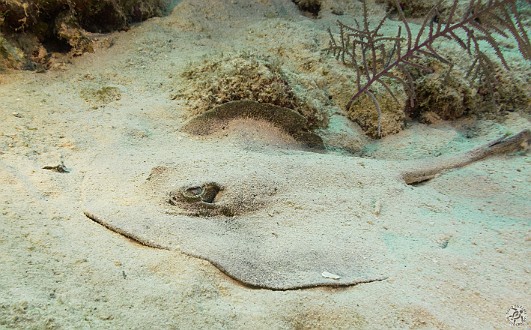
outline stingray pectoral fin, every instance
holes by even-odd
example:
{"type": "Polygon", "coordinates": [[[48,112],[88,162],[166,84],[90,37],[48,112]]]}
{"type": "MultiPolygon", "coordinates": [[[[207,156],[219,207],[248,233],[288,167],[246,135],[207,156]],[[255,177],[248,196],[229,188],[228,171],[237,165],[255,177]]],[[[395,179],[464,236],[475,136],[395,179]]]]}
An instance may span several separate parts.
{"type": "Polygon", "coordinates": [[[109,230],[118,234],[141,245],[152,248],[167,250],[171,250],[170,248],[144,239],[139,236],[130,233],[118,227],[113,225],[109,222],[107,222],[104,218],[100,217],[89,211],[83,211],[85,216],[95,222],[109,230]]]}

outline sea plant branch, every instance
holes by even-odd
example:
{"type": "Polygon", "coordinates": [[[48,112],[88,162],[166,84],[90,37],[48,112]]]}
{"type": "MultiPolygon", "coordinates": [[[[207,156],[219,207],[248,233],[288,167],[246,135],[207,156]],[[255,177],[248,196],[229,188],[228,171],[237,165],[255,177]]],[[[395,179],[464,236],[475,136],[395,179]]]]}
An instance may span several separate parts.
{"type": "MultiPolygon", "coordinates": [[[[330,45],[326,50],[332,53],[346,65],[356,70],[356,91],[348,101],[346,108],[350,109],[355,101],[364,93],[370,98],[381,116],[381,109],[375,96],[371,89],[376,82],[382,85],[388,93],[393,94],[384,77],[397,81],[403,85],[413,107],[415,103],[415,87],[412,79],[401,79],[398,75],[391,73],[397,70],[407,75],[410,68],[417,68],[424,72],[433,72],[428,67],[415,62],[422,56],[428,56],[452,68],[453,63],[440,54],[433,46],[434,42],[441,38],[453,40],[474,57],[473,65],[478,68],[470,68],[469,72],[474,72],[474,76],[492,74],[492,62],[481,49],[480,40],[489,44],[504,67],[509,70],[509,65],[504,57],[501,47],[493,36],[493,32],[505,37],[512,36],[517,42],[519,51],[524,59],[531,59],[531,44],[516,10],[516,0],[488,0],[485,4],[480,0],[470,0],[466,14],[460,19],[453,23],[459,0],[453,0],[448,16],[443,23],[437,23],[441,1],[428,12],[418,32],[414,35],[398,0],[393,0],[401,23],[395,37],[384,36],[378,32],[390,14],[385,15],[373,30],[369,27],[367,4],[363,1],[363,24],[355,23],[355,28],[338,21],[340,32],[340,42],[338,43],[329,29],[330,45]],[[393,43],[392,50],[388,55],[384,49],[387,42],[393,43]],[[467,38],[459,36],[458,31],[464,32],[467,38]],[[405,50],[401,50],[404,39],[406,43],[405,50]],[[365,77],[365,83],[361,83],[361,76],[365,77]],[[406,36],[402,37],[402,26],[406,36]],[[361,57],[361,63],[356,59],[361,57]],[[498,15],[499,10],[503,16],[498,15]]],[[[378,118],[378,135],[381,135],[381,118],[378,118]]]]}

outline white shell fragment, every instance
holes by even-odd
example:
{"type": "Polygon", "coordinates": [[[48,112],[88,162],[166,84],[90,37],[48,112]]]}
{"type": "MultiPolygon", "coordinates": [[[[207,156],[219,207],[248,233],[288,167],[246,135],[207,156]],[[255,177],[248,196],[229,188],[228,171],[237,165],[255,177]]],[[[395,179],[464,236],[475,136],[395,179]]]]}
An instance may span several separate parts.
{"type": "Polygon", "coordinates": [[[373,212],[375,216],[379,216],[381,212],[382,206],[380,201],[378,201],[380,200],[376,201],[374,206],[374,210],[373,212]]]}
{"type": "Polygon", "coordinates": [[[338,280],[341,278],[339,275],[333,274],[326,271],[325,271],[321,273],[322,277],[331,279],[338,280]]]}

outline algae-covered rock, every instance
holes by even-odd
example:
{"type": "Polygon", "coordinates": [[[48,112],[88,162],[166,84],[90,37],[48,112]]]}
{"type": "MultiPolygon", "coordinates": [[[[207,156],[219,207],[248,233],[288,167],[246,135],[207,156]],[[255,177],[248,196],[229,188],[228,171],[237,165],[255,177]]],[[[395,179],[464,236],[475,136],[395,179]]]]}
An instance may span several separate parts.
{"type": "Polygon", "coordinates": [[[55,24],[57,35],[60,39],[65,40],[71,48],[70,53],[73,55],[80,55],[86,52],[94,52],[93,43],[88,33],[80,26],[75,17],[69,12],[64,12],[59,15],[56,20],[55,24]]]}
{"type": "Polygon", "coordinates": [[[529,112],[530,106],[530,91],[529,84],[525,82],[514,72],[508,71],[496,62],[492,62],[492,70],[482,73],[476,77],[469,76],[465,70],[456,66],[450,68],[427,58],[421,64],[431,69],[432,73],[422,73],[415,69],[410,72],[414,78],[415,84],[415,103],[413,108],[407,108],[407,114],[414,119],[419,119],[424,122],[431,123],[440,120],[454,120],[466,115],[472,114],[491,117],[504,114],[509,111],[520,111],[529,112]]]}
{"type": "Polygon", "coordinates": [[[7,68],[13,68],[17,69],[21,67],[24,61],[24,54],[19,48],[15,46],[7,40],[0,34],[0,71],[4,70],[7,68]]]}
{"type": "MultiPolygon", "coordinates": [[[[438,14],[442,19],[446,18],[452,6],[453,1],[428,0],[399,0],[398,2],[407,18],[424,18],[434,6],[438,6],[438,14]]],[[[396,5],[395,0],[376,0],[375,3],[382,3],[386,5],[386,11],[396,12],[396,5]]],[[[468,7],[468,1],[463,1],[457,4],[456,11],[457,15],[454,16],[459,17],[465,13],[468,7]]]]}
{"type": "Polygon", "coordinates": [[[415,81],[416,103],[414,108],[411,113],[412,117],[418,117],[423,118],[425,113],[429,113],[431,115],[436,114],[440,119],[447,120],[453,120],[461,117],[476,108],[478,99],[476,91],[464,77],[455,70],[448,72],[437,72],[430,74],[426,74],[415,81]]]}
{"type": "MultiPolygon", "coordinates": [[[[516,71],[507,71],[497,65],[490,79],[486,79],[480,80],[476,90],[479,98],[478,107],[473,113],[482,113],[488,116],[503,114],[514,111],[522,111],[531,115],[531,89],[528,77],[527,79],[515,74],[516,71]]],[[[526,72],[525,68],[522,72],[526,72]]]]}
{"type": "Polygon", "coordinates": [[[172,96],[173,99],[181,98],[186,100],[189,106],[189,117],[194,116],[205,112],[219,105],[232,101],[247,100],[270,104],[294,110],[301,114],[312,128],[325,126],[327,119],[325,114],[314,107],[298,96],[288,81],[284,76],[279,65],[264,58],[243,54],[224,56],[206,60],[201,63],[193,64],[180,75],[186,81],[179,80],[172,96]]]}
{"type": "Polygon", "coordinates": [[[32,1],[10,0],[0,1],[0,31],[13,45],[24,52],[26,64],[23,68],[32,69],[38,69],[38,63],[42,65],[49,52],[68,52],[72,55],[79,55],[83,53],[93,51],[93,41],[90,33],[104,33],[128,28],[129,24],[141,21],[154,16],[161,16],[169,7],[172,0],[36,0],[32,1]],[[33,39],[35,40],[30,47],[25,40],[33,39]],[[41,53],[42,57],[35,59],[34,53],[41,53]]]}
{"type": "Polygon", "coordinates": [[[293,1],[298,7],[303,12],[315,17],[318,15],[322,5],[322,0],[293,0],[293,1]]]}
{"type": "Polygon", "coordinates": [[[397,133],[401,131],[404,126],[405,114],[404,110],[407,98],[404,92],[400,93],[395,93],[396,99],[388,93],[381,92],[375,94],[381,110],[381,115],[380,117],[373,101],[368,95],[364,94],[356,99],[347,111],[348,118],[358,124],[363,130],[365,134],[373,138],[378,138],[397,133]]]}

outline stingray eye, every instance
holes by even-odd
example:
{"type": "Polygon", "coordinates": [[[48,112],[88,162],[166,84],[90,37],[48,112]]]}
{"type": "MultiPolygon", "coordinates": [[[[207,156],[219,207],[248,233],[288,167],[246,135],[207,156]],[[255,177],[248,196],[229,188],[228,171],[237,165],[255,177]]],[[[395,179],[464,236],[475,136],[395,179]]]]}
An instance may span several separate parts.
{"type": "Polygon", "coordinates": [[[196,196],[194,197],[199,197],[203,192],[203,188],[201,187],[191,187],[185,190],[185,194],[191,197],[196,196]]]}
{"type": "Polygon", "coordinates": [[[179,192],[171,192],[170,195],[174,199],[171,203],[175,205],[180,199],[185,202],[192,203],[201,202],[209,204],[213,204],[218,196],[219,192],[224,189],[217,183],[209,182],[211,183],[206,183],[200,186],[192,186],[181,188],[179,192]]]}
{"type": "MultiPolygon", "coordinates": [[[[175,202],[183,201],[184,202],[192,203],[201,201],[204,190],[202,186],[191,186],[193,187],[182,188],[177,191],[170,192],[170,195],[174,201],[175,202]]],[[[175,205],[177,204],[175,203],[171,203],[175,205]]]]}

